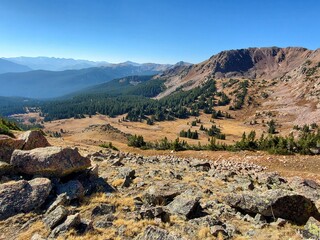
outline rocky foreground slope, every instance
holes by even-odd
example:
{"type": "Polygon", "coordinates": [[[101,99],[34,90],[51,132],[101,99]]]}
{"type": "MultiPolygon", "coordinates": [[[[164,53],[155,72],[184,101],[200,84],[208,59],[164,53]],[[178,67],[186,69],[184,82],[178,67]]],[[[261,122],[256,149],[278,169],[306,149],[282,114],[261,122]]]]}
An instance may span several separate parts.
{"type": "Polygon", "coordinates": [[[320,185],[314,181],[300,178],[285,179],[277,174],[269,172],[264,168],[248,162],[237,163],[224,160],[214,162],[190,158],[179,158],[171,156],[161,156],[147,157],[108,151],[93,152],[85,157],[81,156],[77,149],[49,146],[41,134],[29,131],[21,139],[10,139],[6,137],[0,139],[1,169],[0,202],[0,239],[9,239],[157,239],[162,240],[185,239],[318,239],[320,223],[320,185]],[[24,142],[21,146],[16,142],[24,142]],[[12,155],[8,159],[8,151],[12,155]],[[28,150],[22,148],[27,145],[28,150]]]}

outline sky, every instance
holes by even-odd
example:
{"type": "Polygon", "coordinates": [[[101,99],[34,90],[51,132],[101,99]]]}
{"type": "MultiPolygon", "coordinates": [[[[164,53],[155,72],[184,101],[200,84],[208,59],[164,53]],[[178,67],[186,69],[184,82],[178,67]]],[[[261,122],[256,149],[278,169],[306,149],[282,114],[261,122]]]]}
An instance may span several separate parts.
{"type": "Polygon", "coordinates": [[[39,56],[58,57],[104,61],[115,63],[129,60],[137,62],[175,63],[179,61],[198,63],[223,50],[253,47],[262,47],[277,46],[281,47],[294,46],[300,46],[312,49],[319,48],[320,40],[320,0],[176,0],[0,0],[0,57],[6,57],[29,56],[34,57],[39,56]]]}

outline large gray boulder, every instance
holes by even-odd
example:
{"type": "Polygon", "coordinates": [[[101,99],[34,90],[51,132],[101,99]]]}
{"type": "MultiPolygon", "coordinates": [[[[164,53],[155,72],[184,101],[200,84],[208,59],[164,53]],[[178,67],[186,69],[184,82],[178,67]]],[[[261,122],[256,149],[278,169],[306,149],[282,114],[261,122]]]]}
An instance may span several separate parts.
{"type": "Polygon", "coordinates": [[[0,220],[2,220],[19,213],[25,213],[38,208],[44,203],[48,196],[52,188],[50,180],[45,178],[37,178],[30,181],[23,180],[14,182],[10,182],[6,183],[0,185],[0,220]]]}
{"type": "Polygon", "coordinates": [[[47,147],[45,148],[38,148],[31,150],[26,151],[24,150],[15,150],[12,155],[10,163],[14,166],[17,171],[24,174],[45,176],[50,177],[62,177],[72,173],[84,170],[91,166],[90,160],[80,155],[77,149],[56,147],[47,147]]]}
{"type": "Polygon", "coordinates": [[[8,136],[2,135],[0,135],[0,161],[4,161],[8,163],[10,162],[10,159],[12,154],[15,149],[24,150],[30,150],[36,148],[51,146],[41,131],[27,131],[19,136],[17,139],[12,138],[8,136]]]}
{"type": "Polygon", "coordinates": [[[265,217],[274,218],[281,218],[292,221],[300,225],[304,224],[308,221],[309,217],[313,216],[319,219],[319,213],[313,201],[306,197],[292,191],[278,189],[276,190],[269,190],[263,193],[259,194],[250,192],[241,194],[231,194],[225,197],[225,200],[230,206],[243,211],[250,214],[255,214],[259,213],[265,217]]]}

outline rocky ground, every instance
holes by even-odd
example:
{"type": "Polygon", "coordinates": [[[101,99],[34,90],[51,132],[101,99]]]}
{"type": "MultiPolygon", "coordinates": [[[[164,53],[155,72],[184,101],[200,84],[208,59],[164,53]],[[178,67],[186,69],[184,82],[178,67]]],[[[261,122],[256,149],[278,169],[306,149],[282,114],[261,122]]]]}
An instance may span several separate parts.
{"type": "Polygon", "coordinates": [[[223,158],[218,161],[165,155],[161,156],[144,156],[107,150],[89,152],[87,156],[81,156],[78,149],[51,146],[39,132],[28,132],[19,138],[13,139],[6,137],[0,138],[0,172],[1,176],[0,195],[0,239],[9,239],[157,239],[161,240],[182,239],[320,239],[320,185],[314,181],[296,177],[285,178],[274,172],[250,162],[235,162],[223,158]]]}

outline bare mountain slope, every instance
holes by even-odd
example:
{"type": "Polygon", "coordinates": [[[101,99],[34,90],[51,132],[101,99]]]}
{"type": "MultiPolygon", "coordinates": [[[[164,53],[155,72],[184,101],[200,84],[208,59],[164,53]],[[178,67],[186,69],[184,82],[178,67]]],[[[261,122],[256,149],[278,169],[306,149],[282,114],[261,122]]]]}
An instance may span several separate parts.
{"type": "MultiPolygon", "coordinates": [[[[250,79],[250,85],[246,99],[245,108],[241,111],[239,117],[246,121],[249,119],[256,120],[256,114],[263,112],[272,112],[275,118],[280,122],[291,125],[294,124],[301,125],[316,122],[320,122],[320,49],[312,51],[304,48],[294,47],[282,48],[273,47],[269,48],[252,48],[236,50],[223,51],[207,60],[198,64],[186,66],[177,66],[169,70],[158,76],[166,80],[166,91],[157,96],[158,99],[170,94],[178,89],[188,90],[197,86],[204,82],[209,78],[215,78],[221,91],[231,94],[234,89],[228,89],[221,87],[225,82],[225,84],[231,79],[250,79]]],[[[229,95],[231,99],[235,96],[229,95]]]]}
{"type": "Polygon", "coordinates": [[[168,90],[160,95],[159,98],[169,94],[177,88],[182,86],[186,89],[188,89],[198,85],[205,80],[207,76],[212,75],[216,78],[226,78],[237,77],[253,79],[272,79],[281,77],[288,72],[300,66],[313,54],[313,51],[304,48],[294,47],[282,48],[273,47],[269,48],[252,48],[235,50],[223,51],[213,56],[209,59],[198,64],[186,66],[178,66],[167,71],[160,76],[168,79],[166,83],[168,90]]]}

